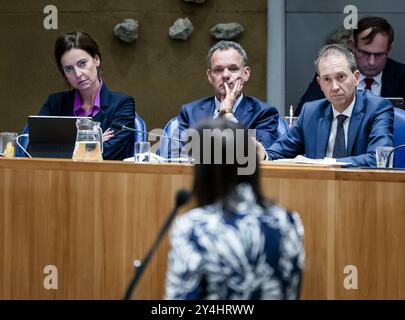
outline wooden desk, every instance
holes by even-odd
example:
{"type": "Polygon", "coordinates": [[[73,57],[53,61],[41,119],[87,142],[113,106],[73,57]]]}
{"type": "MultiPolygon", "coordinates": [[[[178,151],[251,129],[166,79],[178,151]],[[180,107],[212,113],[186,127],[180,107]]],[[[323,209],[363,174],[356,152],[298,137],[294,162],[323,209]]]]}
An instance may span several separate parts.
{"type": "MultiPolygon", "coordinates": [[[[84,163],[64,160],[24,159],[0,159],[0,299],[121,299],[133,273],[132,260],[142,257],[151,244],[172,206],[174,195],[179,188],[191,187],[193,168],[188,165],[164,164],[137,164],[107,161],[100,163],[84,163]],[[46,276],[43,269],[48,265],[56,265],[58,273],[58,290],[46,290],[42,284],[46,276]]],[[[261,166],[264,194],[301,214],[305,230],[306,263],[302,299],[405,299],[405,173],[396,171],[355,170],[266,164],[261,166]],[[344,267],[352,264],[358,269],[358,290],[346,290],[343,284],[345,276],[344,267]]],[[[162,244],[140,283],[133,298],[142,299],[161,299],[163,294],[168,245],[167,238],[162,244]]]]}

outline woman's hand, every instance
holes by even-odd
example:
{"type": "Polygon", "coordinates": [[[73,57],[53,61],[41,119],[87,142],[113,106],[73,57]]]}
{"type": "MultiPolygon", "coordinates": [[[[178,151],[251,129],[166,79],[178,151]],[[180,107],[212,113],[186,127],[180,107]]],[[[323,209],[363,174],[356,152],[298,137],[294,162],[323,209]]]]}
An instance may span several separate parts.
{"type": "Polygon", "coordinates": [[[114,130],[110,128],[109,128],[103,133],[102,137],[102,141],[105,142],[112,138],[114,135],[114,130]]]}

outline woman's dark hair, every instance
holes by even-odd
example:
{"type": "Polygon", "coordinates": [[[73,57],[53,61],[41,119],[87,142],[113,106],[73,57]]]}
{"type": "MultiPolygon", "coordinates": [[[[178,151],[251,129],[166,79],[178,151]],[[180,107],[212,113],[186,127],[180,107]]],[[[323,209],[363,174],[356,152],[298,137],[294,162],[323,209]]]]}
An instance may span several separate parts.
{"type": "Polygon", "coordinates": [[[198,206],[203,206],[211,204],[217,201],[225,199],[227,195],[231,193],[238,184],[242,183],[246,183],[250,185],[256,195],[259,204],[263,205],[264,199],[260,189],[258,160],[256,154],[256,147],[247,130],[232,122],[218,118],[216,119],[210,119],[201,123],[196,129],[199,136],[199,152],[196,153],[198,157],[194,169],[194,180],[193,193],[196,198],[198,206]],[[243,145],[244,156],[250,161],[255,161],[253,173],[249,175],[241,174],[239,169],[246,168],[246,164],[238,163],[237,152],[241,150],[243,145]],[[214,150],[221,152],[220,159],[220,164],[214,164],[214,160],[218,160],[218,154],[214,154],[214,150]],[[227,151],[232,157],[235,160],[227,164],[227,151]],[[202,132],[208,129],[211,134],[209,137],[202,132]],[[254,150],[254,155],[248,155],[248,150],[254,150]],[[220,148],[214,148],[215,141],[219,144],[220,148]],[[208,157],[203,155],[209,151],[208,157]],[[236,132],[237,130],[241,130],[237,136],[236,132]]]}
{"type": "Polygon", "coordinates": [[[63,35],[58,38],[55,43],[54,54],[55,60],[59,70],[65,79],[63,67],[61,63],[61,59],[62,55],[73,48],[80,49],[85,51],[94,58],[95,58],[97,55],[101,62],[101,54],[97,43],[91,36],[84,32],[76,31],[78,32],[70,32],[63,35]]]}

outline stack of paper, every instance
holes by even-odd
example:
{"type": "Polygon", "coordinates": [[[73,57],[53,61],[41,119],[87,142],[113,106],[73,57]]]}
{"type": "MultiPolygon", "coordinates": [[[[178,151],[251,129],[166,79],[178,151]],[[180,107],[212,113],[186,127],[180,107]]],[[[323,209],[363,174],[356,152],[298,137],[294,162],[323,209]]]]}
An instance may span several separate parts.
{"type": "Polygon", "coordinates": [[[338,162],[333,158],[315,159],[308,158],[301,155],[299,155],[293,159],[280,159],[272,161],[273,163],[292,164],[303,164],[307,165],[326,166],[344,166],[352,164],[349,162],[338,162]]]}

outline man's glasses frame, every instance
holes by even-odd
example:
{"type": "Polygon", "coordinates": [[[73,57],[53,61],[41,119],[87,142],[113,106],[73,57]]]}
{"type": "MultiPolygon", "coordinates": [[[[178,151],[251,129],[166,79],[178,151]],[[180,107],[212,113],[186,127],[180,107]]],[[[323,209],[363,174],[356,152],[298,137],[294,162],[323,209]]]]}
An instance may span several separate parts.
{"type": "Polygon", "coordinates": [[[360,56],[364,58],[369,59],[373,56],[375,60],[380,60],[384,58],[388,55],[388,53],[387,51],[383,52],[375,52],[375,53],[367,51],[356,46],[356,49],[360,56]]]}

